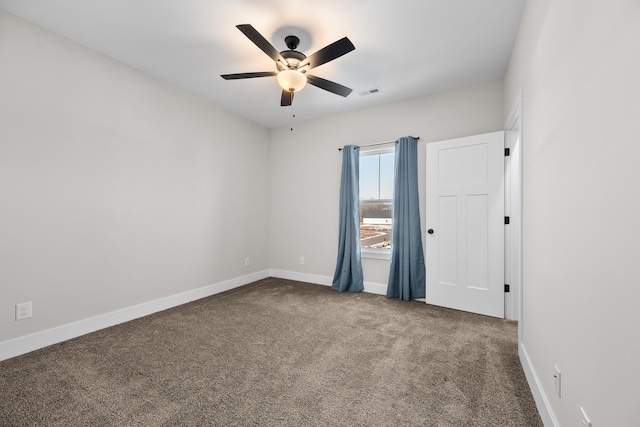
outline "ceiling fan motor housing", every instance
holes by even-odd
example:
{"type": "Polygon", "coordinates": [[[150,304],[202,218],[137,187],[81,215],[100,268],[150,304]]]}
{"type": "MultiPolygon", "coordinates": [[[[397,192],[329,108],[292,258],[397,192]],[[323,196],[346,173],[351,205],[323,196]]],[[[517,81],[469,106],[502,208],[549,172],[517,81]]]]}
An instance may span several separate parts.
{"type": "MultiPolygon", "coordinates": [[[[281,52],[280,51],[281,56],[285,59],[289,66],[289,69],[297,69],[298,65],[305,59],[306,59],[306,55],[298,51],[292,50],[286,50],[281,52]]],[[[281,71],[287,68],[279,61],[277,61],[276,64],[278,70],[281,71]]],[[[293,37],[292,35],[287,37],[293,37]]]]}

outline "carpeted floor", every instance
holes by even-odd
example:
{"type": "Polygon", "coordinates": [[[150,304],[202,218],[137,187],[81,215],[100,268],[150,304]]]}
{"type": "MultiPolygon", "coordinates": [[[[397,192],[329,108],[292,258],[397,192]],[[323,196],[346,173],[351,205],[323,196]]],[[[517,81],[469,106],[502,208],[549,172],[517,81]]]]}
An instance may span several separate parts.
{"type": "Polygon", "coordinates": [[[411,302],[402,302],[371,294],[339,294],[323,286],[270,278],[221,294],[97,332],[0,363],[0,426],[465,426],[542,426],[517,355],[517,323],[411,302]]]}

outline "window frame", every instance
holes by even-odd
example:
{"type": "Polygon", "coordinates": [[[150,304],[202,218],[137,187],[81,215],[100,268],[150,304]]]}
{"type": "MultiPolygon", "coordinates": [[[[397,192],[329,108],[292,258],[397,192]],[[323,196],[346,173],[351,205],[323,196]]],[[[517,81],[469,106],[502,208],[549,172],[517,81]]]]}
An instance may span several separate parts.
{"type": "MultiPolygon", "coordinates": [[[[363,157],[367,156],[394,153],[395,157],[395,142],[390,142],[390,143],[367,147],[361,147],[359,156],[363,157]]],[[[391,246],[389,249],[373,248],[367,248],[361,247],[361,258],[386,260],[390,260],[391,250],[391,246]]],[[[359,206],[361,206],[361,202],[359,199],[359,206]]],[[[388,199],[380,199],[384,201],[388,199]]],[[[392,228],[393,230],[393,223],[392,228]]]]}

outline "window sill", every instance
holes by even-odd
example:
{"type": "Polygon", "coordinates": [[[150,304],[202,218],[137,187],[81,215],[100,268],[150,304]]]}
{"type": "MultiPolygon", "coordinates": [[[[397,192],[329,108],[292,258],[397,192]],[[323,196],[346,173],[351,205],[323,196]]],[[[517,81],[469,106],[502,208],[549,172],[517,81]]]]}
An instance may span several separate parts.
{"type": "Polygon", "coordinates": [[[371,259],[390,260],[390,250],[382,249],[361,249],[361,257],[365,259],[371,259]]]}

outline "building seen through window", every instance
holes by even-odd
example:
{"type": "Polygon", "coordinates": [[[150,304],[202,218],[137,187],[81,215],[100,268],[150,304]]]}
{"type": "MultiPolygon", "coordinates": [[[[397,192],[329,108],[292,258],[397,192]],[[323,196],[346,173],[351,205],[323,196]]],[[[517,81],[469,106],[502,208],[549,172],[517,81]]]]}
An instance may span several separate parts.
{"type": "Polygon", "coordinates": [[[391,246],[392,228],[392,207],[394,172],[394,159],[395,153],[386,149],[384,153],[361,153],[360,160],[360,240],[362,249],[370,249],[389,250],[391,246]]]}

